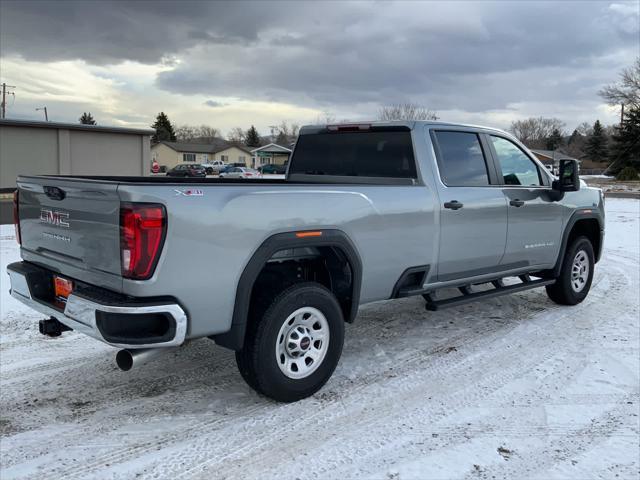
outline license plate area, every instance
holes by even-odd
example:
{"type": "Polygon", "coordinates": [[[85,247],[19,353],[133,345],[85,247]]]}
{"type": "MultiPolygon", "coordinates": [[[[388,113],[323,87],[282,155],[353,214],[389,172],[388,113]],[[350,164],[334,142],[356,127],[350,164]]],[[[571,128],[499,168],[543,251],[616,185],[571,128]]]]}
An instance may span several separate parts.
{"type": "Polygon", "coordinates": [[[74,286],[72,281],[68,279],[54,275],[53,278],[54,294],[56,302],[65,303],[70,295],[73,291],[74,286]]]}

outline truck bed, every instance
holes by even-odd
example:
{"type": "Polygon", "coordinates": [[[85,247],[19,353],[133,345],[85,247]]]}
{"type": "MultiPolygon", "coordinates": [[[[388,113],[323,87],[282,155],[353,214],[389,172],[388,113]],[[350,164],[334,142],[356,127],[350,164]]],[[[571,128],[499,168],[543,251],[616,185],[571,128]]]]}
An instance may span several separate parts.
{"type": "Polygon", "coordinates": [[[312,182],[293,182],[287,179],[266,179],[258,178],[254,179],[234,178],[203,178],[158,176],[96,176],[74,175],[42,175],[34,176],[22,175],[19,179],[49,178],[58,180],[90,182],[106,182],[124,184],[201,184],[205,185],[218,184],[254,184],[259,181],[261,185],[269,184],[314,183],[312,182]]]}

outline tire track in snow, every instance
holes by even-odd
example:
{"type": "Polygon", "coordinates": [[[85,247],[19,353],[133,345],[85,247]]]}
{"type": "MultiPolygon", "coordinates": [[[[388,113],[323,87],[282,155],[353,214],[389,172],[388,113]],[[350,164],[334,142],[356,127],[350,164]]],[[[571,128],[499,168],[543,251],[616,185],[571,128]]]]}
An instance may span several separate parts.
{"type": "MultiPolygon", "coordinates": [[[[54,473],[57,475],[71,476],[76,475],[82,476],[90,475],[96,470],[103,469],[105,464],[117,464],[147,453],[155,451],[159,446],[165,446],[191,438],[196,438],[220,423],[216,418],[188,424],[186,429],[178,432],[165,435],[163,440],[140,444],[136,446],[125,446],[98,457],[89,463],[72,469],[54,473]]],[[[490,340],[476,337],[465,329],[455,337],[450,337],[435,347],[435,353],[445,346],[449,345],[454,342],[463,346],[467,342],[484,343],[490,340]]],[[[371,373],[365,377],[360,377],[357,382],[345,381],[336,387],[348,394],[365,387],[374,380],[378,379],[379,375],[375,373],[371,373]]],[[[273,403],[270,403],[239,413],[238,418],[243,420],[262,412],[269,412],[273,410],[273,403]]],[[[402,363],[411,365],[422,361],[425,352],[418,350],[409,353],[402,363]]],[[[256,432],[256,419],[250,419],[243,422],[248,424],[248,432],[256,432]]],[[[322,404],[322,411],[329,409],[341,400],[339,398],[322,404]]],[[[268,418],[266,424],[259,426],[264,430],[273,428],[268,418]]],[[[495,329],[504,329],[506,324],[496,324],[495,329]]],[[[234,422],[236,418],[226,418],[224,422],[234,422]]],[[[445,364],[439,368],[446,368],[445,364]]],[[[512,323],[506,326],[513,327],[512,323]]],[[[295,418],[301,419],[299,415],[295,418]]]]}

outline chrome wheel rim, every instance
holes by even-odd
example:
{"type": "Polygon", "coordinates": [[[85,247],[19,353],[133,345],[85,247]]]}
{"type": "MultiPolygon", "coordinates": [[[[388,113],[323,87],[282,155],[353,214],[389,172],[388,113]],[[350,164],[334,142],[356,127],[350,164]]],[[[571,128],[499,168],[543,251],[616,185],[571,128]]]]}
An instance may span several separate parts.
{"type": "Polygon", "coordinates": [[[322,364],[328,350],[330,335],[328,321],[322,312],[312,307],[302,307],[289,315],[281,327],[277,336],[275,352],[277,364],[284,375],[293,379],[300,379],[308,377],[322,364]]]}
{"type": "Polygon", "coordinates": [[[576,254],[573,261],[571,273],[571,285],[574,292],[579,293],[585,288],[589,275],[589,258],[584,250],[579,250],[576,254]]]}

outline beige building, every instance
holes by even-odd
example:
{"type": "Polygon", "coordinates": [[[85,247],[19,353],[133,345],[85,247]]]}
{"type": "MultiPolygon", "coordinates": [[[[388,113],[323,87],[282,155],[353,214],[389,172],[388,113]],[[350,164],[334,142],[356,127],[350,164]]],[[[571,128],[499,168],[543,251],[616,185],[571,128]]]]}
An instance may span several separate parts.
{"type": "Polygon", "coordinates": [[[289,160],[292,150],[286,147],[271,142],[270,144],[251,150],[251,167],[256,169],[261,166],[268,164],[284,165],[289,160]]]}
{"type": "Polygon", "coordinates": [[[211,144],[199,144],[172,142],[162,142],[155,144],[151,147],[151,155],[152,159],[157,161],[160,166],[166,166],[168,170],[181,163],[191,162],[192,163],[212,163],[215,161],[222,161],[225,163],[241,163],[248,165],[251,158],[251,152],[244,148],[230,144],[220,138],[219,140],[211,144]]]}
{"type": "Polygon", "coordinates": [[[21,174],[86,175],[127,175],[131,176],[148,175],[151,167],[150,138],[154,131],[148,130],[36,121],[10,120],[0,120],[0,190],[9,190],[15,188],[16,177],[21,174]]]}

